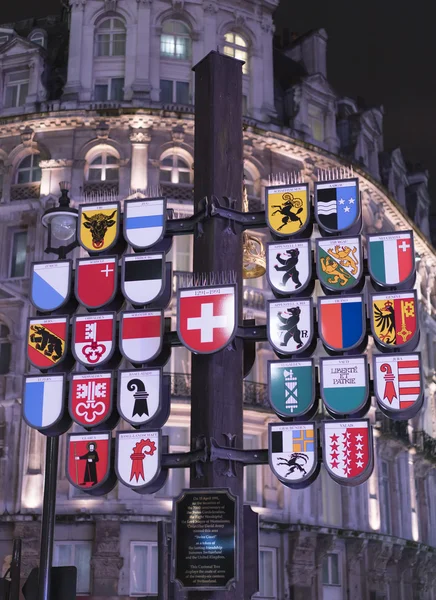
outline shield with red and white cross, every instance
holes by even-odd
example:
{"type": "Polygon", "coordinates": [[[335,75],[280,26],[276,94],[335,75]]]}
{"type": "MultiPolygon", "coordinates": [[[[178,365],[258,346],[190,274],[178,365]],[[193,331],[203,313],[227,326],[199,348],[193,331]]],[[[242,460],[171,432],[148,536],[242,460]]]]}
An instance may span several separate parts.
{"type": "Polygon", "coordinates": [[[178,294],[177,325],[178,334],[181,341],[188,349],[195,353],[208,354],[220,351],[228,345],[234,338],[237,326],[236,313],[236,285],[226,285],[218,287],[195,287],[179,290],[178,294]]]}
{"type": "Polygon", "coordinates": [[[113,388],[112,379],[112,372],[100,372],[96,373],[77,373],[73,374],[70,386],[69,411],[72,419],[77,423],[85,428],[94,427],[106,421],[111,414],[112,410],[112,392],[113,388]]]}
{"type": "Polygon", "coordinates": [[[112,301],[116,293],[117,283],[117,258],[113,256],[112,257],[81,259],[77,261],[75,284],[75,294],[78,301],[84,306],[91,309],[96,309],[104,306],[112,301]]]}
{"type": "Polygon", "coordinates": [[[78,362],[85,366],[95,366],[100,365],[106,362],[111,358],[114,351],[115,329],[115,317],[116,313],[111,312],[91,315],[78,315],[73,318],[73,342],[72,346],[74,356],[78,362]]]}
{"type": "Polygon", "coordinates": [[[335,420],[322,422],[323,438],[323,463],[330,476],[340,485],[353,486],[358,485],[366,481],[370,476],[373,470],[373,440],[371,424],[368,419],[350,419],[345,421],[335,420]]]}

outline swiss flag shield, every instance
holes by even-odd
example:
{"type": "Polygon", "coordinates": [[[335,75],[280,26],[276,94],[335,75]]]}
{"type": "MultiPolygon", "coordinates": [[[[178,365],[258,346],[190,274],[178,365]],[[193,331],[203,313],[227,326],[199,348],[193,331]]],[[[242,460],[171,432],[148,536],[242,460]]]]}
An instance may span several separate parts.
{"type": "Polygon", "coordinates": [[[236,331],[236,285],[217,287],[197,287],[179,290],[178,299],[178,313],[177,326],[179,337],[183,344],[193,352],[201,354],[208,354],[216,352],[227,346],[234,338],[236,331]]]}
{"type": "Polygon", "coordinates": [[[78,301],[84,306],[91,309],[97,309],[111,302],[115,295],[117,283],[117,260],[115,256],[95,259],[82,259],[77,262],[75,286],[75,294],[78,301]]]}

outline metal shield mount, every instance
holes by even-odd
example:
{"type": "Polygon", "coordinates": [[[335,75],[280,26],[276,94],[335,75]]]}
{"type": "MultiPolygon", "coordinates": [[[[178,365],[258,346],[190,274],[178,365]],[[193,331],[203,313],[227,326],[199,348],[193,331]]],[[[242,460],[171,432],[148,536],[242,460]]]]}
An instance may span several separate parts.
{"type": "Polygon", "coordinates": [[[323,181],[319,181],[315,182],[315,217],[320,229],[320,232],[323,237],[339,233],[346,233],[346,235],[355,235],[360,234],[362,227],[361,202],[359,187],[358,178],[323,181]]]}
{"type": "Polygon", "coordinates": [[[137,429],[145,428],[156,429],[163,427],[169,418],[170,410],[170,400],[171,380],[169,375],[163,376],[163,368],[149,368],[141,370],[119,370],[117,403],[119,412],[124,420],[137,429]]]}
{"type": "Polygon", "coordinates": [[[366,321],[364,309],[365,305],[363,295],[350,295],[346,296],[340,296],[318,297],[318,329],[319,335],[327,352],[334,354],[352,350],[361,351],[361,347],[366,347],[366,321]]]}
{"type": "Polygon", "coordinates": [[[320,467],[318,459],[318,438],[316,424],[312,422],[302,422],[298,423],[269,423],[268,428],[268,452],[270,468],[281,483],[292,489],[302,489],[309,486],[315,480],[319,473],[320,467]]]}
{"type": "Polygon", "coordinates": [[[163,343],[164,321],[164,314],[163,310],[154,310],[152,311],[125,311],[121,313],[120,318],[119,344],[122,355],[133,364],[141,365],[150,363],[159,356],[162,350],[163,343]]]}
{"type": "Polygon", "coordinates": [[[84,204],[79,205],[78,224],[78,232],[77,232],[79,244],[92,255],[106,252],[112,249],[117,245],[119,234],[121,216],[120,203],[116,200],[115,202],[84,204]]]}
{"type": "Polygon", "coordinates": [[[59,260],[55,261],[34,262],[31,266],[30,291],[29,297],[32,304],[40,313],[52,313],[61,309],[66,313],[73,312],[78,303],[71,296],[72,266],[72,260],[59,260]]]}
{"type": "Polygon", "coordinates": [[[409,354],[391,354],[373,355],[373,369],[374,391],[380,411],[388,418],[399,421],[405,421],[414,417],[420,410],[424,401],[424,390],[422,372],[421,354],[417,352],[409,354]]]}
{"type": "Polygon", "coordinates": [[[289,361],[284,360],[276,361],[268,361],[268,389],[269,399],[271,406],[280,419],[287,421],[310,413],[315,403],[315,370],[313,358],[289,361]]]}
{"type": "Polygon", "coordinates": [[[357,291],[361,291],[365,283],[363,275],[363,252],[361,244],[361,235],[356,236],[329,238],[318,238],[316,241],[316,265],[317,275],[324,292],[328,294],[346,293],[350,290],[357,291]]]}
{"type": "Polygon", "coordinates": [[[312,277],[312,257],[311,244],[310,240],[296,240],[287,242],[284,241],[280,243],[274,242],[267,243],[267,268],[266,272],[268,281],[276,297],[305,295],[310,296],[313,290],[314,284],[314,280],[312,277]]]}
{"type": "Polygon", "coordinates": [[[369,305],[371,328],[376,346],[382,353],[395,351],[410,352],[416,349],[420,339],[419,322],[418,316],[419,304],[417,300],[416,289],[402,292],[381,293],[369,294],[369,305]]]}
{"type": "Polygon", "coordinates": [[[122,260],[121,277],[121,285],[124,297],[134,306],[144,306],[152,303],[158,300],[163,293],[166,281],[165,256],[164,252],[155,252],[153,253],[124,255],[122,260]]]}
{"type": "Polygon", "coordinates": [[[360,417],[366,414],[369,409],[371,401],[369,393],[367,356],[347,356],[330,358],[320,357],[320,392],[324,405],[333,418],[340,418],[349,415],[360,417]]]}
{"type": "Polygon", "coordinates": [[[276,301],[274,300],[268,301],[267,324],[267,331],[268,339],[275,353],[280,357],[288,357],[292,355],[307,356],[313,353],[316,345],[316,340],[313,335],[314,312],[313,307],[312,298],[302,299],[276,301]]]}
{"type": "Polygon", "coordinates": [[[49,371],[54,372],[59,370],[66,371],[72,366],[72,361],[71,357],[67,351],[68,347],[68,326],[69,320],[68,316],[58,316],[45,318],[37,317],[32,317],[28,319],[27,332],[27,356],[31,365],[43,372],[49,371]]]}
{"type": "Polygon", "coordinates": [[[166,224],[166,198],[143,198],[139,199],[126,200],[124,203],[124,218],[123,223],[125,240],[136,250],[142,250],[153,247],[161,241],[165,234],[166,224]]]}
{"type": "Polygon", "coordinates": [[[231,285],[179,288],[177,294],[177,333],[182,344],[192,352],[200,354],[210,354],[222,350],[232,342],[236,334],[237,327],[236,290],[236,285],[231,285]]]}
{"type": "Polygon", "coordinates": [[[66,407],[66,373],[53,375],[32,375],[24,376],[23,384],[23,418],[28,425],[33,428],[48,436],[53,436],[65,433],[71,427],[71,420],[66,407]]]}
{"type": "Polygon", "coordinates": [[[265,188],[265,213],[267,225],[276,238],[309,238],[311,234],[311,203],[309,189],[309,184],[291,184],[287,185],[270,186],[265,188]]]}
{"type": "Polygon", "coordinates": [[[88,431],[111,430],[116,426],[119,420],[119,415],[115,404],[113,400],[114,390],[116,384],[113,371],[97,371],[99,372],[77,373],[72,373],[70,383],[68,410],[73,421],[81,426],[88,431]]]}
{"type": "Polygon", "coordinates": [[[396,231],[391,233],[379,234],[371,234],[367,235],[368,268],[372,284],[376,290],[381,290],[385,289],[392,290],[408,290],[414,287],[416,276],[416,268],[414,242],[413,231],[396,231]]]}
{"type": "Polygon", "coordinates": [[[366,481],[372,473],[374,467],[372,426],[368,419],[349,419],[345,421],[335,420],[322,422],[323,437],[322,441],[323,463],[331,478],[341,485],[350,486],[356,486],[366,481]]]}
{"type": "Polygon", "coordinates": [[[68,434],[67,445],[66,473],[69,481],[74,487],[90,495],[99,496],[109,493],[116,486],[116,477],[113,465],[112,437],[110,432],[98,432],[83,434],[68,434]]]}
{"type": "Polygon", "coordinates": [[[158,430],[117,432],[116,436],[116,456],[115,467],[118,480],[126,486],[132,489],[137,490],[141,493],[151,493],[152,485],[157,482],[161,471],[162,437],[162,433],[160,429],[158,430]]]}

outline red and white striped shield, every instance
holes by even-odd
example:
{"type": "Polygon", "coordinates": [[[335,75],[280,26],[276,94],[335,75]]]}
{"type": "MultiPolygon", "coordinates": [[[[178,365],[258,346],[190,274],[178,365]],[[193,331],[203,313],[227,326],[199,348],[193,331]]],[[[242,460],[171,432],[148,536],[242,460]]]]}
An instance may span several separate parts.
{"type": "Polygon", "coordinates": [[[154,311],[141,311],[125,312],[121,313],[120,328],[120,349],[124,357],[133,363],[138,363],[142,364],[150,361],[160,354],[162,348],[164,319],[162,310],[154,311]]]}
{"type": "Polygon", "coordinates": [[[112,312],[93,315],[85,315],[75,316],[73,320],[73,352],[74,356],[78,362],[86,366],[95,366],[103,364],[110,359],[114,351],[115,327],[115,313],[112,312]]]}
{"type": "Polygon", "coordinates": [[[405,355],[400,354],[386,355],[375,355],[373,359],[373,371],[375,386],[375,394],[378,402],[381,408],[389,412],[402,412],[407,411],[420,401],[422,396],[421,367],[420,353],[414,353],[405,355]]]}

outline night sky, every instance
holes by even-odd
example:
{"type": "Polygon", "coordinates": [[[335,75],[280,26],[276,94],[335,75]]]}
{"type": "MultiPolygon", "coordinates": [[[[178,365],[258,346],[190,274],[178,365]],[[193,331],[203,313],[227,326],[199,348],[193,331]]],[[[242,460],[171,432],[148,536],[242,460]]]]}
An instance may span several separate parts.
{"type": "MultiPolygon", "coordinates": [[[[431,187],[435,206],[436,202],[436,86],[435,79],[436,39],[432,14],[432,3],[427,0],[416,0],[412,5],[404,0],[391,1],[367,0],[363,2],[312,0],[305,2],[283,0],[276,14],[277,30],[285,26],[291,31],[301,33],[324,26],[329,36],[328,49],[328,79],[339,94],[355,98],[360,95],[369,106],[384,106],[385,150],[401,146],[406,161],[423,164],[434,178],[431,187]]],[[[1,2],[0,13],[0,23],[33,16],[41,16],[58,12],[60,0],[16,0],[12,2],[1,2]]]]}

